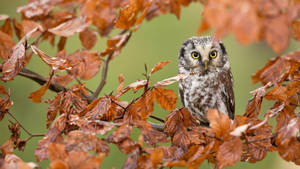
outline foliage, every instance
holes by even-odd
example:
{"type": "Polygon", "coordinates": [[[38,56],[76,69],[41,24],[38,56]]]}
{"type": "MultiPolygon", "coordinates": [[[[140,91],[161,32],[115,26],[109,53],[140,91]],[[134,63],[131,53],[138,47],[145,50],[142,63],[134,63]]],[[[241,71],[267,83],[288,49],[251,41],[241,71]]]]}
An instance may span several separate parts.
{"type": "MultiPolygon", "coordinates": [[[[205,159],[221,168],[232,166],[239,161],[254,163],[263,159],[269,151],[277,151],[284,160],[300,165],[300,141],[299,137],[300,119],[299,113],[300,73],[300,52],[297,51],[272,59],[252,76],[253,83],[261,82],[263,86],[252,92],[253,98],[249,100],[244,115],[236,115],[234,120],[212,108],[207,113],[207,117],[210,122],[209,128],[198,125],[186,108],[176,109],[177,96],[175,92],[164,87],[191,75],[181,74],[150,85],[151,75],[157,72],[169,63],[169,61],[161,61],[149,72],[144,73],[145,79],[137,81],[125,87],[123,74],[119,76],[119,84],[115,94],[98,96],[105,84],[109,62],[119,54],[134,32],[138,30],[144,19],[149,21],[158,16],[169,12],[180,18],[180,7],[189,5],[193,0],[49,0],[30,0],[28,4],[17,9],[22,16],[21,22],[6,15],[0,15],[0,20],[4,21],[0,29],[1,81],[12,81],[17,74],[26,77],[42,85],[40,89],[31,93],[29,97],[33,102],[40,103],[44,94],[48,89],[58,93],[55,98],[45,101],[49,104],[46,121],[47,134],[33,134],[25,129],[10,111],[11,104],[10,92],[0,85],[0,121],[7,115],[15,119],[9,126],[12,135],[1,147],[0,166],[4,168],[26,168],[35,168],[37,164],[25,162],[12,153],[14,149],[23,150],[32,137],[43,137],[39,142],[34,154],[38,161],[49,159],[51,168],[98,168],[105,157],[109,155],[109,144],[114,144],[128,157],[122,168],[155,168],[179,166],[190,168],[198,168],[205,159]],[[50,69],[48,79],[25,68],[30,61],[33,54],[37,54],[50,69]],[[91,52],[98,38],[110,35],[113,29],[121,29],[120,33],[108,39],[106,51],[101,52],[91,52]],[[83,48],[68,55],[64,48],[68,38],[75,35],[77,32],[83,48]],[[97,75],[102,67],[101,80],[95,91],[90,91],[77,79],[88,80],[97,75]],[[58,49],[56,56],[52,57],[38,47],[42,41],[47,41],[58,49]],[[164,109],[172,112],[163,120],[152,115],[154,102],[164,109]],[[265,113],[262,121],[258,117],[263,99],[272,100],[276,103],[265,113]],[[130,90],[144,90],[139,97],[129,102],[119,98],[130,90]],[[141,133],[137,141],[131,137],[133,128],[138,128],[141,133]],[[25,141],[20,138],[20,128],[30,136],[25,141]],[[277,122],[274,127],[268,124],[268,119],[275,117],[277,122]],[[161,125],[149,122],[149,117],[164,122],[161,125]],[[78,82],[68,89],[67,85],[75,79],[78,82]],[[13,31],[18,38],[18,42],[13,41],[13,31]],[[171,143],[168,147],[160,143],[171,143]],[[60,38],[56,45],[55,38],[60,38]]],[[[215,30],[216,38],[220,38],[231,32],[244,44],[259,41],[265,41],[279,54],[287,47],[291,37],[299,41],[300,33],[299,20],[300,4],[298,0],[291,1],[287,0],[243,0],[199,0],[203,5],[203,19],[197,32],[201,33],[211,28],[215,30]]]]}

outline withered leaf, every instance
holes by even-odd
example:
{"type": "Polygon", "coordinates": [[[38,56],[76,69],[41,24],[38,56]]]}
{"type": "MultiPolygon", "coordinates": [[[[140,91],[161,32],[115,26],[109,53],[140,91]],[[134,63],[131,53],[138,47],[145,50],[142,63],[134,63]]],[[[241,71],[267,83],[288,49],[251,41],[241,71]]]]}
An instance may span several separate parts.
{"type": "Polygon", "coordinates": [[[82,119],[77,115],[71,115],[70,118],[70,124],[75,125],[77,125],[81,130],[84,134],[97,134],[104,135],[109,131],[115,126],[113,123],[105,121],[94,119],[82,119]]]}
{"type": "Polygon", "coordinates": [[[167,110],[174,110],[176,108],[176,104],[177,98],[176,94],[173,90],[160,88],[155,88],[153,92],[154,92],[155,97],[160,107],[161,107],[167,110]]]}
{"type": "Polygon", "coordinates": [[[31,47],[33,52],[39,56],[42,60],[52,68],[52,70],[58,70],[56,69],[60,70],[71,69],[70,65],[67,63],[65,59],[63,59],[51,57],[46,54],[35,46],[33,44],[31,47]]]}
{"type": "Polygon", "coordinates": [[[81,32],[91,24],[84,21],[86,20],[82,17],[80,18],[76,18],[65,22],[55,27],[48,30],[50,32],[56,35],[60,36],[69,37],[73,35],[77,32],[81,32]]]}
{"type": "Polygon", "coordinates": [[[9,18],[10,17],[6,18],[4,23],[0,28],[1,31],[6,34],[10,36],[11,37],[13,37],[13,31],[11,23],[11,19],[9,18]]]}
{"type": "Polygon", "coordinates": [[[47,105],[48,103],[49,105],[47,112],[47,118],[46,125],[48,129],[52,123],[55,119],[60,108],[60,104],[61,98],[62,93],[58,93],[54,99],[46,101],[47,105]]]}
{"type": "Polygon", "coordinates": [[[23,64],[25,53],[25,46],[27,42],[28,39],[32,37],[35,32],[38,31],[38,28],[36,27],[25,35],[24,36],[12,49],[12,53],[10,57],[6,60],[4,62],[2,66],[2,70],[3,76],[0,78],[4,81],[6,81],[13,80],[14,78],[19,72],[22,68],[24,63],[23,64]]]}
{"type": "Polygon", "coordinates": [[[95,76],[99,71],[101,62],[99,55],[97,52],[90,52],[86,50],[81,51],[79,50],[78,50],[73,53],[65,57],[65,58],[70,65],[72,65],[72,69],[68,72],[69,74],[78,76],[82,79],[84,80],[88,80],[95,76]]]}
{"type": "Polygon", "coordinates": [[[295,40],[300,41],[300,21],[294,21],[292,24],[292,32],[294,39],[297,39],[295,40]]]}
{"type": "Polygon", "coordinates": [[[3,32],[0,29],[0,59],[1,57],[4,61],[10,58],[8,57],[11,55],[12,49],[15,45],[14,41],[13,41],[12,37],[11,37],[7,34],[3,32]]]}
{"type": "Polygon", "coordinates": [[[139,128],[141,129],[141,132],[143,136],[145,143],[149,145],[154,145],[160,142],[167,142],[167,135],[165,133],[158,131],[157,130],[152,128],[151,124],[143,121],[138,121],[134,124],[139,128]]]}
{"type": "Polygon", "coordinates": [[[116,98],[120,97],[123,93],[122,91],[124,86],[124,75],[122,74],[121,73],[118,77],[119,83],[118,90],[117,88],[116,94],[116,98]]]}
{"type": "Polygon", "coordinates": [[[110,55],[112,55],[114,57],[118,55],[119,55],[119,54],[121,50],[125,45],[128,41],[131,36],[131,32],[127,32],[129,33],[120,34],[114,37],[109,39],[108,41],[107,39],[107,48],[103,53],[102,51],[101,56],[110,55]]]}
{"type": "Polygon", "coordinates": [[[49,159],[48,150],[50,142],[51,143],[57,143],[62,144],[63,142],[63,138],[61,134],[65,129],[67,119],[66,114],[61,114],[53,123],[53,124],[49,129],[45,136],[45,137],[38,142],[38,146],[35,148],[34,153],[35,156],[38,162],[39,161],[49,159]]]}
{"type": "Polygon", "coordinates": [[[122,8],[121,8],[119,17],[116,22],[115,25],[115,27],[122,29],[127,29],[127,30],[131,28],[134,24],[136,20],[137,15],[141,8],[142,8],[142,3],[144,2],[137,0],[130,0],[128,5],[122,8]]]}
{"type": "Polygon", "coordinates": [[[220,169],[224,168],[228,166],[233,166],[236,162],[240,161],[242,153],[242,142],[239,137],[232,136],[226,141],[222,144],[221,144],[217,153],[217,159],[218,163],[217,164],[220,169]]]}
{"type": "Polygon", "coordinates": [[[7,169],[5,168],[14,169],[32,169],[40,167],[35,163],[33,162],[25,162],[20,158],[14,154],[9,154],[4,157],[4,162],[2,166],[0,167],[7,169]]]}
{"type": "Polygon", "coordinates": [[[167,86],[179,81],[180,80],[182,80],[188,77],[189,76],[191,75],[188,74],[178,74],[177,76],[171,77],[155,83],[154,86],[156,87],[160,87],[167,86]]]}
{"type": "Polygon", "coordinates": [[[8,139],[3,145],[1,145],[0,149],[3,155],[6,156],[8,154],[13,154],[14,148],[14,144],[12,139],[8,139]]]}
{"type": "Polygon", "coordinates": [[[165,66],[170,63],[169,59],[168,61],[162,61],[156,64],[155,67],[153,67],[150,73],[151,74],[152,74],[160,70],[165,66]]]}
{"type": "Polygon", "coordinates": [[[198,124],[196,121],[187,109],[188,108],[182,108],[173,111],[168,115],[165,121],[164,130],[168,135],[173,136],[177,131],[181,130],[182,127],[186,128],[197,125],[198,124]]]}
{"type": "Polygon", "coordinates": [[[107,139],[109,142],[114,143],[118,143],[128,138],[130,138],[132,131],[132,126],[125,124],[122,125],[115,130],[107,139]]]}
{"type": "Polygon", "coordinates": [[[150,90],[149,90],[143,94],[140,98],[129,106],[126,111],[124,116],[124,120],[131,123],[132,124],[134,124],[135,121],[140,120],[144,121],[147,120],[148,116],[152,114],[154,105],[154,95],[152,91],[150,90]]]}
{"type": "Polygon", "coordinates": [[[99,153],[101,152],[107,154],[109,153],[109,149],[108,145],[94,134],[85,134],[84,132],[77,130],[76,130],[69,132],[65,139],[64,142],[65,140],[66,151],[69,152],[85,152],[94,151],[95,153],[99,153]]]}
{"type": "Polygon", "coordinates": [[[36,103],[40,103],[42,98],[46,92],[46,91],[49,87],[51,82],[51,76],[48,81],[43,85],[42,86],[41,88],[34,92],[30,93],[29,97],[32,101],[36,103]]]}
{"type": "Polygon", "coordinates": [[[96,44],[97,40],[97,36],[96,32],[95,32],[89,28],[85,28],[81,33],[80,31],[79,37],[84,48],[89,49],[94,48],[92,47],[96,44]]]}
{"type": "Polygon", "coordinates": [[[254,95],[248,102],[246,110],[244,114],[244,116],[251,118],[255,118],[258,117],[259,113],[260,113],[261,105],[264,95],[265,96],[267,88],[269,88],[270,83],[266,85],[255,90],[250,92],[250,93],[254,95]]]}
{"type": "Polygon", "coordinates": [[[210,123],[210,127],[215,131],[216,135],[216,137],[220,138],[221,137],[225,138],[228,137],[230,131],[231,123],[230,119],[229,118],[227,114],[222,113],[215,109],[209,109],[207,112],[207,119],[208,119],[210,123]]]}
{"type": "Polygon", "coordinates": [[[265,20],[266,31],[265,36],[267,43],[272,47],[275,52],[279,54],[288,46],[289,42],[289,26],[288,19],[286,14],[282,14],[275,18],[265,20]]]}
{"type": "Polygon", "coordinates": [[[32,18],[34,17],[46,15],[52,10],[53,6],[50,2],[52,1],[47,0],[45,1],[33,1],[24,6],[20,7],[17,8],[17,12],[21,13],[22,14],[26,17],[28,18],[32,18]]]}
{"type": "Polygon", "coordinates": [[[6,113],[9,109],[10,107],[13,103],[10,99],[10,92],[6,92],[3,86],[0,85],[1,92],[0,93],[1,93],[5,96],[3,98],[1,95],[0,100],[0,122],[3,119],[6,113]]]}

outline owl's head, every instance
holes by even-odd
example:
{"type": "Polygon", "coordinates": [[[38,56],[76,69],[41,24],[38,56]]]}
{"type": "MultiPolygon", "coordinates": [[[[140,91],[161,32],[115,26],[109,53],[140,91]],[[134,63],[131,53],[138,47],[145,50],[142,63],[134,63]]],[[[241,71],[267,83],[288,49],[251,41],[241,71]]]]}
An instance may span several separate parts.
{"type": "Polygon", "coordinates": [[[217,41],[211,36],[204,36],[200,37],[193,37],[186,40],[182,45],[179,54],[179,60],[178,65],[179,69],[179,73],[195,72],[204,73],[216,71],[219,68],[226,69],[230,69],[230,67],[227,54],[224,46],[222,42],[221,41],[217,41]]]}

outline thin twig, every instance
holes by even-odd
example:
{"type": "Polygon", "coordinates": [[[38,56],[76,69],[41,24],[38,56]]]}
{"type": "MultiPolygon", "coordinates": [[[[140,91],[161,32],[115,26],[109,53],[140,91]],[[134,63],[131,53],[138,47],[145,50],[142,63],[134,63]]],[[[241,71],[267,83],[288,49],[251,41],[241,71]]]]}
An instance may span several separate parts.
{"type": "Polygon", "coordinates": [[[100,93],[106,82],[106,80],[108,69],[108,65],[113,55],[113,53],[112,53],[108,55],[104,63],[102,70],[101,80],[98,86],[92,96],[92,100],[93,99],[97,98],[100,93]]]}
{"type": "Polygon", "coordinates": [[[11,112],[7,111],[5,112],[10,115],[19,125],[28,135],[32,135],[21,123],[17,120],[15,116],[10,113],[11,112]]]}
{"type": "Polygon", "coordinates": [[[164,120],[160,118],[153,115],[150,115],[149,117],[161,122],[164,123],[164,120]]]}
{"type": "Polygon", "coordinates": [[[33,134],[26,129],[16,118],[15,116],[8,111],[5,112],[10,115],[19,125],[29,136],[25,141],[25,142],[29,141],[32,137],[41,137],[46,135],[44,134],[33,134]]]}

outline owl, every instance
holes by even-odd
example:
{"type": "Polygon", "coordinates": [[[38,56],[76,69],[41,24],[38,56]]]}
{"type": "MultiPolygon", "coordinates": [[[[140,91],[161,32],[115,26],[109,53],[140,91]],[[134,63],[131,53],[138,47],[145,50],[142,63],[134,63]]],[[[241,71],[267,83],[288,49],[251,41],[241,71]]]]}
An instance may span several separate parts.
{"type": "Polygon", "coordinates": [[[231,71],[230,64],[226,50],[222,42],[214,39],[212,36],[204,36],[200,37],[193,37],[186,40],[182,45],[179,52],[178,69],[178,74],[192,74],[179,82],[179,92],[183,105],[188,108],[193,117],[203,126],[209,126],[209,122],[207,119],[206,113],[209,108],[217,109],[218,111],[227,114],[232,119],[234,118],[235,106],[233,87],[233,79],[231,71]]]}

